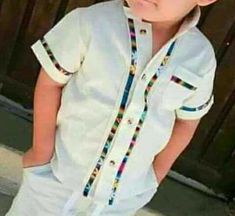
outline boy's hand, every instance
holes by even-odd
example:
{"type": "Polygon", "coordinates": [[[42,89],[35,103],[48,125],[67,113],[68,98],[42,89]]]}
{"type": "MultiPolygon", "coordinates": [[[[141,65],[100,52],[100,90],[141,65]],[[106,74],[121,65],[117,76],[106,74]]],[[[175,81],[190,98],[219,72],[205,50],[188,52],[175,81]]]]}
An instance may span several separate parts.
{"type": "Polygon", "coordinates": [[[171,167],[176,160],[179,156],[189,144],[199,124],[201,119],[190,120],[176,119],[176,121],[169,141],[164,149],[155,156],[153,161],[153,165],[155,172],[156,177],[158,180],[159,185],[164,178],[165,178],[171,167]]]}
{"type": "Polygon", "coordinates": [[[34,99],[33,128],[33,132],[32,147],[23,155],[22,162],[23,168],[40,165],[43,165],[49,162],[54,152],[55,138],[56,127],[58,110],[60,106],[62,90],[64,84],[58,83],[52,79],[50,77],[46,72],[42,66],[36,83],[34,94],[34,99]]]}
{"type": "Polygon", "coordinates": [[[32,148],[30,149],[23,155],[22,160],[23,168],[27,168],[27,167],[43,165],[50,162],[51,157],[46,157],[38,154],[34,152],[32,148]]]}
{"type": "MultiPolygon", "coordinates": [[[[155,168],[154,169],[154,171],[155,177],[159,185],[160,185],[160,184],[165,176],[166,175],[163,175],[159,172],[156,173],[155,168]]],[[[153,167],[155,166],[153,164],[155,163],[151,164],[153,165],[153,167]]]]}

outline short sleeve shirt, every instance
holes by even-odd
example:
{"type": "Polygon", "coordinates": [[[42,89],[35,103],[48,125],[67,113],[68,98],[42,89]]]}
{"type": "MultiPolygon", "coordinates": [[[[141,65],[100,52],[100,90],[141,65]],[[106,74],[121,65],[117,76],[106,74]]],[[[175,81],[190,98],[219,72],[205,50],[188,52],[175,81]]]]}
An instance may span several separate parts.
{"type": "Polygon", "coordinates": [[[176,119],[199,119],[207,114],[214,102],[213,85],[216,67],[216,60],[214,50],[211,44],[204,34],[196,26],[200,17],[200,7],[195,7],[191,13],[186,16],[179,30],[156,54],[152,55],[152,28],[151,23],[143,21],[132,13],[129,7],[124,4],[123,0],[112,0],[74,9],[68,13],[52,28],[41,38],[36,41],[31,47],[41,65],[52,79],[60,83],[65,84],[62,91],[61,104],[57,116],[57,124],[55,144],[55,152],[51,161],[52,169],[60,181],[72,188],[80,189],[84,197],[92,197],[96,200],[111,205],[119,200],[135,196],[159,185],[153,171],[152,162],[155,155],[165,148],[171,136],[173,127],[176,119]]]}

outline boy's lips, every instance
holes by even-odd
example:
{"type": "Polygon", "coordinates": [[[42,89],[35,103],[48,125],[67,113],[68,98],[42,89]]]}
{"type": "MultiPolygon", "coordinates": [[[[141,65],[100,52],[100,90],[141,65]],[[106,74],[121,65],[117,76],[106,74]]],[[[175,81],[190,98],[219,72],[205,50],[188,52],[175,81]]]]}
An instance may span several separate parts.
{"type": "Polygon", "coordinates": [[[143,2],[157,5],[155,1],[151,0],[140,0],[138,1],[143,2]]]}
{"type": "Polygon", "coordinates": [[[155,3],[149,0],[143,0],[151,3],[155,3]]]}

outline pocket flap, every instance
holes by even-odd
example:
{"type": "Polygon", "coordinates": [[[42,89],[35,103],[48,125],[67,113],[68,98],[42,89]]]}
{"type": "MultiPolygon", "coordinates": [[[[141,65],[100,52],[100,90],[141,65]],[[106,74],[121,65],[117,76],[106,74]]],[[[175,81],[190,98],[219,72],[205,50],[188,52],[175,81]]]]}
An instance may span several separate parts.
{"type": "Polygon", "coordinates": [[[200,76],[191,71],[184,67],[184,66],[181,65],[176,67],[170,77],[170,79],[166,85],[162,93],[162,97],[161,106],[165,108],[170,110],[174,110],[182,106],[184,100],[191,96],[199,86],[202,83],[203,77],[200,76]]]}
{"type": "Polygon", "coordinates": [[[177,67],[176,67],[173,73],[172,72],[171,81],[179,82],[178,83],[185,87],[188,87],[190,90],[191,86],[192,86],[196,88],[199,86],[202,81],[203,78],[200,76],[196,74],[192,71],[181,65],[177,67]],[[178,78],[178,80],[173,79],[175,78],[178,78]]]}

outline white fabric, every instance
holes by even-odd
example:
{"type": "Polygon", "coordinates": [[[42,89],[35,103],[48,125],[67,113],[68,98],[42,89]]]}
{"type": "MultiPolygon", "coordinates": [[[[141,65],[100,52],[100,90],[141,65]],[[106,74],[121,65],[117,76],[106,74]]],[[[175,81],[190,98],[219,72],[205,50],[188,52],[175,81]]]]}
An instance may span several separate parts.
{"type": "Polygon", "coordinates": [[[11,206],[5,216],[66,216],[118,216],[133,216],[139,208],[142,208],[150,199],[156,190],[152,189],[131,199],[124,200],[113,206],[108,206],[103,203],[93,202],[93,199],[89,197],[84,198],[80,195],[81,191],[74,191],[64,186],[53,174],[50,163],[46,164],[27,168],[23,168],[23,178],[19,190],[14,198],[11,206]]]}
{"type": "MultiPolygon", "coordinates": [[[[148,96],[148,110],[146,118],[137,139],[137,143],[132,152],[121,177],[114,202],[120,202],[124,200],[134,199],[151,191],[156,192],[159,184],[151,165],[153,159],[166,145],[170,138],[173,126],[176,118],[195,119],[204,117],[213,104],[213,100],[202,109],[195,111],[182,110],[181,106],[197,107],[205,104],[212,93],[216,64],[215,54],[212,46],[209,41],[196,26],[200,17],[200,8],[196,7],[192,14],[186,18],[176,35],[165,44],[159,52],[152,57],[152,27],[150,23],[143,21],[130,12],[130,8],[124,6],[122,0],[113,0],[95,4],[89,7],[77,8],[68,13],[61,21],[44,35],[53,54],[62,68],[70,72],[69,76],[64,74],[54,65],[39,39],[31,47],[38,60],[53,80],[65,84],[62,92],[61,105],[57,117],[57,127],[55,143],[55,153],[51,161],[53,173],[64,185],[75,191],[82,191],[94,168],[118,112],[125,85],[129,74],[131,47],[128,25],[128,18],[133,18],[136,36],[137,50],[137,70],[130,91],[124,116],[112,141],[112,146],[97,177],[89,195],[96,201],[102,203],[107,203],[110,195],[110,188],[132,137],[133,133],[144,107],[144,91],[147,84],[156,71],[169,46],[173,40],[177,38],[176,44],[166,69],[161,71],[148,96]],[[197,90],[191,90],[169,79],[174,75],[194,86],[197,90]],[[147,34],[141,34],[141,29],[145,29],[147,34]],[[142,74],[146,74],[146,79],[141,79],[142,74]],[[110,164],[111,160],[115,161],[115,165],[110,164]],[[130,118],[133,123],[128,124],[130,118]]],[[[70,204],[79,200],[80,196],[74,196],[66,206],[72,208],[70,204]]],[[[149,200],[155,194],[150,192],[149,200]]]]}

